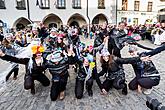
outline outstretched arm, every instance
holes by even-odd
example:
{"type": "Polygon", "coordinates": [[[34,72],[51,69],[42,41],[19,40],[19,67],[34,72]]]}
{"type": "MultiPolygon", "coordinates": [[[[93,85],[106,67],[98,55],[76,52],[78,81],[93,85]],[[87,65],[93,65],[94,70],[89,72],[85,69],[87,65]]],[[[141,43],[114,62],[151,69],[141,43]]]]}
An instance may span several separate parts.
{"type": "Polygon", "coordinates": [[[152,48],[146,47],[136,42],[135,43],[136,45],[141,48],[148,50],[154,50],[152,48]]]}
{"type": "Polygon", "coordinates": [[[143,52],[139,54],[141,55],[143,54],[147,56],[152,56],[157,54],[165,50],[165,45],[161,46],[153,50],[148,52],[143,52]]]}
{"type": "Polygon", "coordinates": [[[116,63],[121,64],[134,64],[135,62],[144,61],[149,61],[150,59],[150,57],[148,56],[144,56],[142,57],[138,57],[124,58],[118,58],[116,57],[114,58],[116,63]]]}
{"type": "Polygon", "coordinates": [[[1,49],[0,51],[0,58],[3,60],[15,62],[15,63],[26,64],[29,62],[29,58],[18,58],[4,54],[1,49]]]}

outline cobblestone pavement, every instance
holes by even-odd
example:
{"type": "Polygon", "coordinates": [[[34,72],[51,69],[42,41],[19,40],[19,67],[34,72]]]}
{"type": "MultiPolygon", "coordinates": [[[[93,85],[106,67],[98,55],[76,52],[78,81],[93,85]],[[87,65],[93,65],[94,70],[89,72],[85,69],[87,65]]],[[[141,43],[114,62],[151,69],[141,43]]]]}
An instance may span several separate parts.
{"type": "MultiPolygon", "coordinates": [[[[24,66],[21,65],[20,68],[19,75],[17,80],[12,80],[12,78],[10,78],[8,82],[3,81],[5,76],[5,74],[4,70],[6,70],[8,65],[9,64],[4,61],[0,60],[0,110],[149,110],[146,106],[145,104],[146,96],[142,94],[140,94],[135,91],[128,91],[128,95],[126,96],[122,95],[121,92],[114,89],[110,90],[110,91],[107,96],[104,96],[100,95],[100,91],[98,87],[94,81],[93,91],[94,93],[93,97],[88,97],[87,93],[85,91],[83,99],[79,100],[75,98],[74,92],[75,80],[75,74],[72,69],[68,70],[70,71],[70,76],[67,87],[66,92],[66,96],[64,100],[62,101],[58,100],[54,102],[51,101],[49,96],[50,92],[50,86],[48,87],[44,87],[36,81],[35,83],[36,87],[36,93],[35,95],[31,95],[30,91],[25,90],[23,86],[23,77],[25,73],[24,66]]],[[[165,52],[160,53],[160,54],[153,57],[152,58],[157,68],[160,72],[161,76],[161,80],[160,84],[156,87],[155,87],[150,96],[157,98],[160,102],[165,102],[165,69],[164,71],[165,65],[165,52]]],[[[134,76],[133,70],[131,66],[132,65],[126,65],[124,66],[126,74],[127,82],[128,83],[134,76]]],[[[151,42],[145,41],[140,41],[141,44],[155,48],[155,46],[150,43],[151,42]]],[[[122,56],[127,57],[128,57],[127,53],[128,49],[126,46],[122,51],[122,56]]],[[[81,40],[85,42],[88,44],[92,44],[92,40],[83,40],[85,39],[81,40]]],[[[46,73],[47,77],[48,75],[50,79],[51,78],[48,72],[46,73]]],[[[98,66],[98,67],[100,71],[100,67],[98,66]]]]}

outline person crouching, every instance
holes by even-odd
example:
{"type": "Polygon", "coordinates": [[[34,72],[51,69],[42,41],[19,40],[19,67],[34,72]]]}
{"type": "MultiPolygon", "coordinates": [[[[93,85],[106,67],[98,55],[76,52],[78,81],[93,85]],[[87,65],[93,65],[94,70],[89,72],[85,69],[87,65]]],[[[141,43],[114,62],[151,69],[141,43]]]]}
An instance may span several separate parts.
{"type": "Polygon", "coordinates": [[[77,74],[75,88],[75,95],[77,99],[81,99],[83,97],[84,87],[84,83],[86,83],[86,89],[88,93],[89,96],[93,96],[92,85],[93,87],[93,78],[96,71],[95,64],[93,61],[93,56],[89,54],[87,56],[83,57],[81,58],[83,59],[77,59],[78,64],[79,68],[79,70],[77,74]]]}
{"type": "Polygon", "coordinates": [[[72,54],[70,53],[68,53],[68,56],[63,54],[61,51],[57,50],[55,51],[49,55],[47,57],[48,62],[47,63],[47,68],[49,68],[49,72],[51,73],[52,77],[52,84],[51,88],[50,97],[52,101],[56,101],[59,95],[60,100],[63,100],[65,97],[65,92],[68,79],[69,75],[68,71],[67,69],[69,68],[69,64],[71,57],[72,54]]]}
{"type": "Polygon", "coordinates": [[[44,47],[35,45],[36,46],[32,46],[32,50],[33,56],[29,58],[19,58],[8,55],[3,53],[1,49],[0,52],[0,57],[2,60],[11,61],[17,63],[23,64],[25,65],[26,73],[24,79],[24,88],[27,90],[31,89],[31,94],[35,95],[35,87],[34,80],[36,80],[40,82],[43,86],[48,86],[50,85],[50,81],[49,80],[44,73],[44,72],[46,69],[45,62],[46,64],[46,58],[45,60],[42,56],[43,51],[44,53],[44,47]]]}
{"type": "MultiPolygon", "coordinates": [[[[138,90],[139,93],[143,92],[145,94],[149,94],[153,91],[152,90],[153,87],[158,85],[160,81],[160,75],[158,71],[153,63],[150,58],[148,59],[147,59],[143,61],[136,62],[132,64],[136,77],[132,79],[129,84],[129,89],[132,90],[138,90]]],[[[138,56],[138,52],[136,47],[135,46],[131,46],[129,49],[129,51],[130,55],[134,56],[138,56]]],[[[143,56],[143,55],[144,54],[140,55],[143,56]]]]}

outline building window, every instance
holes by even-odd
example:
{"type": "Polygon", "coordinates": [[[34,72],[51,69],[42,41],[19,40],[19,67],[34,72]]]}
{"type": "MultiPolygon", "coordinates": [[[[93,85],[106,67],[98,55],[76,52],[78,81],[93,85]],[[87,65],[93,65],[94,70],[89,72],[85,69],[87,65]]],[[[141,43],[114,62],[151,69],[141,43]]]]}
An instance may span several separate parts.
{"type": "Polygon", "coordinates": [[[81,0],[72,0],[72,7],[76,9],[81,9],[81,0]]]}
{"type": "Polygon", "coordinates": [[[148,10],[148,12],[152,12],[152,8],[153,2],[148,2],[147,12],[148,10]]]}
{"type": "Polygon", "coordinates": [[[98,0],[98,9],[105,9],[105,5],[104,0],[98,0]]]}
{"type": "Polygon", "coordinates": [[[122,10],[126,11],[127,9],[128,4],[128,0],[122,0],[122,10]]]}
{"type": "Polygon", "coordinates": [[[133,18],[133,24],[138,25],[138,18],[133,18]]]}
{"type": "Polygon", "coordinates": [[[0,9],[6,9],[5,4],[5,0],[0,0],[0,9]]]}
{"type": "Polygon", "coordinates": [[[65,9],[66,7],[66,1],[64,0],[57,0],[56,3],[56,8],[61,9],[65,9]]]}
{"type": "Polygon", "coordinates": [[[126,17],[122,17],[121,20],[121,22],[127,23],[127,18],[126,17]]]}
{"type": "Polygon", "coordinates": [[[25,0],[16,0],[16,4],[17,4],[16,8],[20,10],[25,10],[26,8],[25,4],[25,0]]]}
{"type": "Polygon", "coordinates": [[[134,4],[134,11],[139,11],[140,1],[135,1],[134,4]]]}
{"type": "Polygon", "coordinates": [[[48,0],[40,0],[39,5],[40,8],[43,9],[49,9],[50,7],[50,1],[48,0]]]}

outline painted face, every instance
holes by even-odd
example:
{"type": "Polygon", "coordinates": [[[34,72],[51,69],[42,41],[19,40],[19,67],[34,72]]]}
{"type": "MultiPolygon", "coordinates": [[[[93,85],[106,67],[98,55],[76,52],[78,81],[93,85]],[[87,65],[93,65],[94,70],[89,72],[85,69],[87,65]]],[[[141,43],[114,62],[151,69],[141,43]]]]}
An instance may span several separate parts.
{"type": "Polygon", "coordinates": [[[6,40],[9,42],[11,42],[12,38],[9,36],[10,37],[6,37],[6,40]]]}
{"type": "Polygon", "coordinates": [[[58,38],[57,42],[60,43],[62,43],[62,38],[58,38]]]}
{"type": "Polygon", "coordinates": [[[57,65],[59,62],[53,62],[57,65]]]}
{"type": "Polygon", "coordinates": [[[89,62],[87,58],[84,58],[84,64],[85,66],[89,66],[89,62]]]}
{"type": "Polygon", "coordinates": [[[103,60],[106,62],[110,61],[109,60],[109,56],[103,56],[103,60]]]}
{"type": "Polygon", "coordinates": [[[165,23],[161,23],[161,26],[164,27],[165,27],[165,23]]]}
{"type": "Polygon", "coordinates": [[[135,56],[135,53],[133,52],[129,52],[131,56],[135,56]]]}
{"type": "Polygon", "coordinates": [[[36,56],[36,58],[41,58],[42,57],[42,53],[37,53],[36,56]]]}
{"type": "Polygon", "coordinates": [[[38,31],[36,30],[31,31],[33,32],[33,34],[37,35],[38,33],[38,31]]]}
{"type": "Polygon", "coordinates": [[[54,36],[57,34],[55,33],[57,32],[53,31],[50,33],[54,36]]]}

